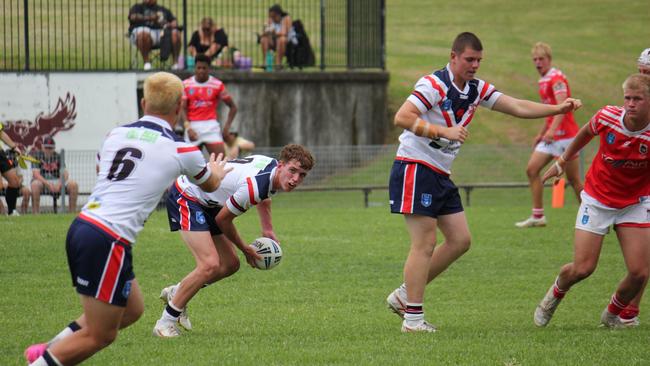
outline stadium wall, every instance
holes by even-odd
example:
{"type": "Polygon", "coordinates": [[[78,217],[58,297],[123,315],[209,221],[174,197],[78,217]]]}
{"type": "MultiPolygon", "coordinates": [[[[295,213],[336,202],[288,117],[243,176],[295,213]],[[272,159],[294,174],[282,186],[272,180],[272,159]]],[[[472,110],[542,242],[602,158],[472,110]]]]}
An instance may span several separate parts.
{"type": "MultiPolygon", "coordinates": [[[[389,127],[387,117],[387,88],[389,77],[388,72],[270,72],[266,73],[233,71],[214,72],[216,77],[223,81],[238,107],[238,113],[233,123],[233,129],[259,146],[280,146],[293,142],[310,146],[345,145],[371,145],[384,144],[389,127]]],[[[223,124],[227,115],[227,108],[221,103],[219,111],[219,119],[223,124]]],[[[147,74],[139,74],[139,88],[147,74]]],[[[191,73],[178,73],[181,78],[191,77],[191,73]]]]}

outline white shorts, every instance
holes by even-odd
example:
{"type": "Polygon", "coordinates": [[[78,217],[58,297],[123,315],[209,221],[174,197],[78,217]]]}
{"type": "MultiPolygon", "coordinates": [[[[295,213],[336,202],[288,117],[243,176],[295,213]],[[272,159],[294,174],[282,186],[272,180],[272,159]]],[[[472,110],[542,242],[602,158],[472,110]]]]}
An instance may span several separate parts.
{"type": "Polygon", "coordinates": [[[202,144],[223,144],[224,142],[220,126],[220,123],[216,120],[209,120],[205,121],[190,121],[190,128],[196,132],[198,136],[197,141],[190,141],[186,131],[185,135],[185,140],[189,143],[198,146],[202,144]]]}
{"type": "Polygon", "coordinates": [[[152,39],[152,45],[157,47],[160,43],[160,39],[163,33],[163,29],[153,29],[145,26],[141,26],[133,29],[130,35],[131,42],[135,47],[136,43],[136,37],[137,33],[144,32],[149,33],[152,39]]]}
{"type": "Polygon", "coordinates": [[[557,157],[561,156],[564,152],[568,146],[575,138],[567,138],[569,139],[556,140],[550,143],[548,143],[541,141],[536,145],[535,150],[536,151],[557,157]]]}
{"type": "Polygon", "coordinates": [[[610,225],[619,226],[644,227],[650,228],[650,202],[646,202],[634,204],[621,209],[611,208],[599,202],[584,191],[582,191],[581,196],[582,202],[577,215],[575,228],[581,230],[590,232],[601,235],[608,234],[610,225]]]}

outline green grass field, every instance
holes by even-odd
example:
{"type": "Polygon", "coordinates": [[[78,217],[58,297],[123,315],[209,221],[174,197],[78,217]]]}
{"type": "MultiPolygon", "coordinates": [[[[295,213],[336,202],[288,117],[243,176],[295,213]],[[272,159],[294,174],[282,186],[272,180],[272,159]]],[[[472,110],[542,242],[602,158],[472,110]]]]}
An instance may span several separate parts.
{"type": "MultiPolygon", "coordinates": [[[[402,268],[409,244],[401,216],[388,214],[385,191],[371,194],[373,208],[363,209],[359,192],[334,194],[304,193],[281,195],[274,199],[274,225],[286,254],[280,266],[267,273],[244,266],[235,276],[202,290],[189,307],[194,330],[175,340],[153,338],[150,332],[163,307],[157,297],[161,288],[177,281],[192,268],[193,260],[177,234],[168,232],[165,211],[157,211],[148,222],[134,250],[134,268],[145,297],[146,311],[141,320],[121,333],[116,343],[90,360],[89,365],[329,365],[333,364],[478,365],[642,365],[650,363],[648,301],[642,303],[642,325],[636,329],[613,331],[598,328],[599,315],[625,269],[617,243],[611,234],[607,239],[596,274],[572,290],[547,329],[537,329],[532,322],[532,312],[562,264],[571,259],[575,200],[570,199],[566,208],[548,211],[550,226],[544,229],[515,230],[513,223],[529,214],[526,190],[477,191],[467,212],[473,237],[473,248],[427,289],[425,306],[426,316],[440,328],[438,334],[400,334],[400,320],[385,308],[384,297],[401,282],[402,268]]],[[[80,313],[78,299],[70,284],[64,249],[65,235],[72,215],[45,215],[0,219],[2,259],[0,263],[0,308],[3,312],[0,323],[5,336],[0,337],[0,365],[23,365],[22,351],[28,344],[49,339],[80,313]]],[[[238,227],[248,241],[260,234],[255,213],[238,218],[238,227]]]]}

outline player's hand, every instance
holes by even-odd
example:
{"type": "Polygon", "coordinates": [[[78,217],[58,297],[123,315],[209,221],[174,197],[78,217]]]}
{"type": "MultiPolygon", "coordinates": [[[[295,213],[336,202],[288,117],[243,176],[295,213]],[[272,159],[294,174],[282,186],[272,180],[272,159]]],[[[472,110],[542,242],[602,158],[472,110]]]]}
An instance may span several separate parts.
{"type": "Polygon", "coordinates": [[[187,131],[188,136],[190,140],[190,141],[194,141],[198,140],[198,135],[192,128],[188,128],[187,131]]]}
{"type": "Polygon", "coordinates": [[[249,245],[244,245],[244,247],[239,249],[242,251],[246,258],[247,263],[253,268],[257,268],[256,263],[255,265],[255,260],[262,260],[262,257],[258,254],[257,253],[255,249],[249,245]]]}
{"type": "Polygon", "coordinates": [[[458,141],[463,143],[468,136],[468,131],[465,127],[461,125],[457,125],[457,126],[445,128],[441,128],[438,135],[452,141],[458,141]]]}
{"type": "Polygon", "coordinates": [[[279,244],[280,243],[275,234],[272,230],[263,230],[262,232],[262,236],[273,240],[279,244]]]}
{"type": "Polygon", "coordinates": [[[553,164],[552,164],[550,168],[545,172],[542,178],[542,183],[545,183],[548,179],[553,178],[553,177],[558,178],[563,174],[564,170],[564,165],[567,163],[560,160],[558,160],[553,164]]]}
{"type": "Polygon", "coordinates": [[[212,173],[216,175],[219,179],[221,181],[228,173],[234,169],[232,166],[226,168],[226,163],[227,161],[223,159],[223,155],[221,152],[215,159],[215,154],[211,152],[208,164],[212,173]]]}
{"type": "Polygon", "coordinates": [[[580,99],[568,98],[566,98],[562,103],[558,105],[561,111],[557,114],[563,114],[574,111],[578,109],[582,106],[582,103],[580,99]]]}
{"type": "Polygon", "coordinates": [[[545,143],[549,144],[553,142],[554,140],[554,131],[549,130],[543,135],[542,139],[545,143]]]}

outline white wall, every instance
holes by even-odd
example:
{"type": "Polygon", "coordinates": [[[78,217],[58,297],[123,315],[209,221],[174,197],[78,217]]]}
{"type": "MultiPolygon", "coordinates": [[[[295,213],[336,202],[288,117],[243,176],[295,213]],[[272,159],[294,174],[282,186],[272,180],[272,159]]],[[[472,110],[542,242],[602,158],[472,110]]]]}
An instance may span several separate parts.
{"type": "Polygon", "coordinates": [[[67,150],[98,150],[106,133],[115,126],[135,121],[138,117],[137,98],[137,81],[135,73],[49,73],[45,74],[23,73],[0,73],[0,121],[6,126],[22,119],[22,128],[20,133],[25,139],[25,145],[31,146],[37,136],[52,133],[57,144],[57,150],[63,148],[67,150]],[[65,126],[56,124],[61,118],[65,118],[65,126]],[[66,107],[66,111],[56,107],[66,107]]]}

